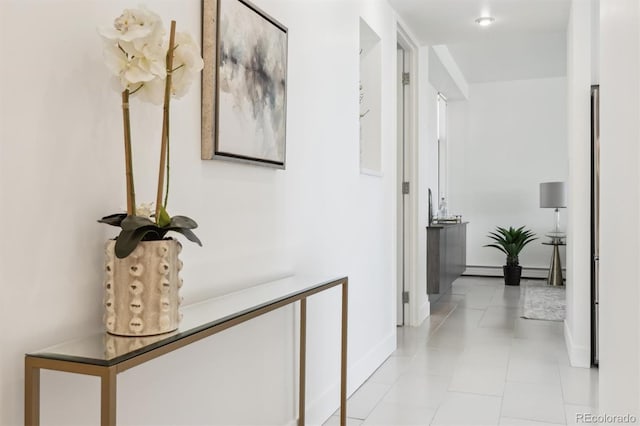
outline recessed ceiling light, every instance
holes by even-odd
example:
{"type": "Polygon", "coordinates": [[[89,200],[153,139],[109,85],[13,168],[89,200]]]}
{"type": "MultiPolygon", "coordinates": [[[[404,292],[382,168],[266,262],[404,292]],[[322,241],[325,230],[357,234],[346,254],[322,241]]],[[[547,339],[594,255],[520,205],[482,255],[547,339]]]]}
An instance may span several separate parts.
{"type": "Polygon", "coordinates": [[[480,17],[475,20],[476,23],[481,26],[487,26],[492,24],[495,20],[495,18],[488,16],[484,16],[486,17],[480,17]]]}

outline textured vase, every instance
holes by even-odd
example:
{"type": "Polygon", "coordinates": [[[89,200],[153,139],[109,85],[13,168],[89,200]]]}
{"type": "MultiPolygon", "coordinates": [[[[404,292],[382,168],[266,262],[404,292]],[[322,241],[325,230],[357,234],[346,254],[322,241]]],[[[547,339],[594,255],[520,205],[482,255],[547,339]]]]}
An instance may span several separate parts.
{"type": "Polygon", "coordinates": [[[104,353],[105,358],[109,360],[119,357],[155,343],[166,338],[168,336],[175,334],[175,333],[164,333],[152,336],[120,336],[108,333],[104,333],[103,337],[104,353]]]}
{"type": "Polygon", "coordinates": [[[106,243],[106,260],[105,264],[106,278],[104,284],[104,302],[105,306],[104,323],[108,333],[123,336],[148,336],[170,332],[177,329],[180,319],[179,306],[181,302],[178,289],[183,285],[178,273],[182,268],[182,262],[177,258],[182,247],[177,240],[168,239],[159,241],[141,241],[134,251],[124,259],[117,258],[115,254],[115,240],[111,240],[106,243]]]}

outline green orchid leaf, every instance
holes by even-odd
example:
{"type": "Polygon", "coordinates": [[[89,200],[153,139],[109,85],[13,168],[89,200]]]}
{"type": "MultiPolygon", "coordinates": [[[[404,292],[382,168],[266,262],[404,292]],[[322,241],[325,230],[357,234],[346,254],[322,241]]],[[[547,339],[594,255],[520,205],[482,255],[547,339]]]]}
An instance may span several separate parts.
{"type": "Polygon", "coordinates": [[[128,231],[132,231],[138,229],[142,227],[151,226],[156,226],[155,223],[146,217],[138,216],[128,216],[122,221],[121,225],[122,229],[128,231]]]}
{"type": "Polygon", "coordinates": [[[122,213],[106,216],[98,221],[114,226],[120,226],[122,229],[116,241],[115,248],[115,253],[118,258],[125,258],[134,251],[138,244],[142,241],[155,241],[164,239],[166,235],[169,231],[174,231],[182,234],[189,240],[202,246],[201,240],[190,230],[198,227],[194,220],[185,216],[176,216],[172,219],[164,208],[160,208],[159,225],[148,218],[141,216],[132,216],[122,213]]]}
{"type": "Polygon", "coordinates": [[[120,227],[123,220],[123,219],[127,217],[127,213],[116,213],[118,214],[114,214],[106,216],[98,220],[99,223],[104,223],[109,225],[114,226],[120,227]]]}
{"type": "Polygon", "coordinates": [[[164,207],[165,206],[161,206],[159,212],[159,216],[157,219],[157,223],[159,227],[166,227],[170,224],[172,219],[171,218],[164,207]]]}
{"type": "Polygon", "coordinates": [[[134,239],[133,238],[134,231],[124,231],[123,229],[120,233],[117,239],[116,238],[115,251],[116,257],[121,258],[119,259],[125,258],[135,249],[139,241],[134,239]]]}
{"type": "Polygon", "coordinates": [[[122,230],[116,241],[115,248],[115,253],[118,258],[125,258],[134,251],[138,244],[146,237],[150,240],[160,240],[162,238],[156,226],[152,224],[152,226],[143,227],[132,230],[122,230]]]}
{"type": "Polygon", "coordinates": [[[202,244],[200,240],[190,229],[184,228],[176,228],[178,229],[173,229],[173,231],[178,232],[182,234],[188,239],[193,242],[197,243],[198,245],[202,247],[202,244]]]}
{"type": "Polygon", "coordinates": [[[188,217],[184,216],[173,216],[167,227],[174,229],[175,228],[194,229],[198,227],[197,223],[192,219],[188,217]]]}

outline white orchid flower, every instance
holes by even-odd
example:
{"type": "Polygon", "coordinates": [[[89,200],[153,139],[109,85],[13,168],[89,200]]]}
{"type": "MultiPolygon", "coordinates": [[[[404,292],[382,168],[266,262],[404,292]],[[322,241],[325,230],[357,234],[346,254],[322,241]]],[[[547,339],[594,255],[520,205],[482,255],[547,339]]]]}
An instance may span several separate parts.
{"type": "MultiPolygon", "coordinates": [[[[166,55],[168,47],[164,39],[165,31],[158,15],[144,8],[138,9],[126,9],[115,21],[113,27],[99,29],[99,33],[106,39],[105,56],[106,65],[119,82],[119,90],[127,90],[139,96],[142,100],[156,104],[162,104],[164,93],[164,81],[166,77],[166,55]]],[[[198,45],[189,33],[176,33],[171,93],[176,99],[184,96],[203,67],[203,62],[198,45]]]]}
{"type": "Polygon", "coordinates": [[[163,38],[164,31],[160,17],[156,14],[143,7],[139,9],[125,9],[121,15],[115,19],[113,27],[108,27],[100,28],[99,31],[102,36],[110,40],[114,40],[126,42],[130,42],[150,37],[155,38],[163,38]]]}
{"type": "Polygon", "coordinates": [[[156,79],[159,76],[153,72],[154,66],[149,60],[143,57],[139,58],[130,59],[124,51],[117,46],[111,45],[105,47],[104,53],[105,63],[114,76],[118,77],[121,87],[120,91],[128,89],[133,91],[142,84],[156,79]]]}
{"type": "Polygon", "coordinates": [[[199,73],[203,68],[203,61],[200,55],[200,49],[191,35],[187,33],[176,33],[175,46],[173,64],[172,84],[171,91],[173,96],[180,98],[186,94],[193,80],[198,77],[199,73]]]}
{"type": "Polygon", "coordinates": [[[137,206],[136,209],[136,216],[145,217],[151,220],[152,220],[152,216],[155,212],[154,202],[149,202],[151,203],[143,203],[137,206]]]}
{"type": "Polygon", "coordinates": [[[165,83],[165,79],[159,77],[144,83],[136,94],[138,96],[144,101],[157,105],[161,105],[164,99],[165,83]]]}
{"type": "Polygon", "coordinates": [[[143,99],[159,103],[156,88],[157,84],[151,84],[156,80],[164,80],[166,76],[166,67],[165,63],[166,49],[163,45],[163,38],[165,33],[160,16],[146,9],[127,9],[113,22],[115,26],[98,30],[107,42],[104,55],[106,64],[112,73],[120,80],[120,90],[128,90],[132,93],[137,92],[144,93],[143,99]]]}

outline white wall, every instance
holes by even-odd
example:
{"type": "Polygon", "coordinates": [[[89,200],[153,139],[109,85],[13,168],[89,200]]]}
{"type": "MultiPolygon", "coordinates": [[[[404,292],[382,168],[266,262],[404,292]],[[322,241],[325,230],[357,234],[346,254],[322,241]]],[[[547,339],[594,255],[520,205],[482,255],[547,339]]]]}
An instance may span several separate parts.
{"type": "MultiPolygon", "coordinates": [[[[395,76],[396,28],[393,10],[383,1],[305,2],[290,0],[257,0],[257,5],[289,27],[287,171],[200,160],[200,86],[172,107],[173,138],[170,213],[190,215],[199,222],[204,248],[185,244],[184,295],[188,303],[286,273],[307,272],[350,276],[349,389],[354,390],[395,347],[395,277],[396,212],[395,85],[382,87],[382,177],[360,176],[358,137],[358,26],[360,14],[382,39],[382,82],[392,82],[395,76]]],[[[0,345],[0,425],[16,425],[22,423],[23,353],[101,330],[102,243],[115,232],[94,220],[125,205],[119,97],[109,86],[96,27],[109,24],[124,8],[138,5],[127,1],[12,0],[1,2],[2,34],[0,78],[0,117],[7,118],[0,130],[0,215],[5,226],[0,246],[2,298],[0,345]]],[[[286,424],[295,418],[295,399],[292,389],[296,373],[294,308],[287,308],[120,375],[118,424],[286,424]]],[[[334,292],[309,301],[308,400],[310,423],[320,423],[338,406],[339,293],[334,292]]],[[[43,424],[92,424],[98,421],[98,385],[96,379],[53,373],[43,375],[43,424]]],[[[160,110],[134,102],[132,115],[138,199],[151,200],[160,128],[160,110]]],[[[166,20],[176,18],[179,28],[200,34],[200,0],[162,0],[151,5],[166,20]]]]}
{"type": "Polygon", "coordinates": [[[593,85],[599,84],[600,80],[600,0],[591,0],[591,43],[591,81],[593,85]]]}
{"type": "MultiPolygon", "coordinates": [[[[504,265],[504,255],[497,250],[482,247],[491,241],[485,236],[497,226],[527,226],[541,238],[525,248],[519,258],[522,266],[548,268],[551,251],[551,247],[541,245],[545,233],[553,228],[554,210],[539,208],[539,183],[547,181],[563,181],[567,179],[566,111],[565,78],[538,79],[471,84],[468,101],[448,102],[448,144],[448,206],[450,214],[461,214],[464,221],[469,221],[467,239],[467,265],[496,266],[504,265]]],[[[561,211],[562,226],[566,227],[565,211],[561,211]]]]}
{"type": "Polygon", "coordinates": [[[590,225],[591,216],[590,209],[591,147],[590,89],[592,78],[592,51],[592,2],[574,0],[572,6],[567,31],[567,51],[568,141],[569,157],[568,208],[567,270],[566,278],[567,304],[567,311],[565,323],[565,339],[572,366],[590,367],[590,267],[590,225]]]}
{"type": "Polygon", "coordinates": [[[600,396],[599,404],[601,412],[613,414],[640,414],[640,323],[638,307],[640,303],[638,284],[640,277],[638,266],[640,262],[640,151],[640,36],[638,24],[640,17],[640,4],[635,0],[601,0],[600,17],[600,53],[601,181],[601,241],[600,250],[601,282],[600,305],[601,332],[599,374],[600,396]]]}
{"type": "Polygon", "coordinates": [[[381,145],[381,68],[382,62],[380,38],[364,20],[360,19],[359,26],[359,42],[360,62],[359,66],[360,102],[359,106],[360,122],[360,166],[361,172],[378,175],[382,172],[381,145]]]}

